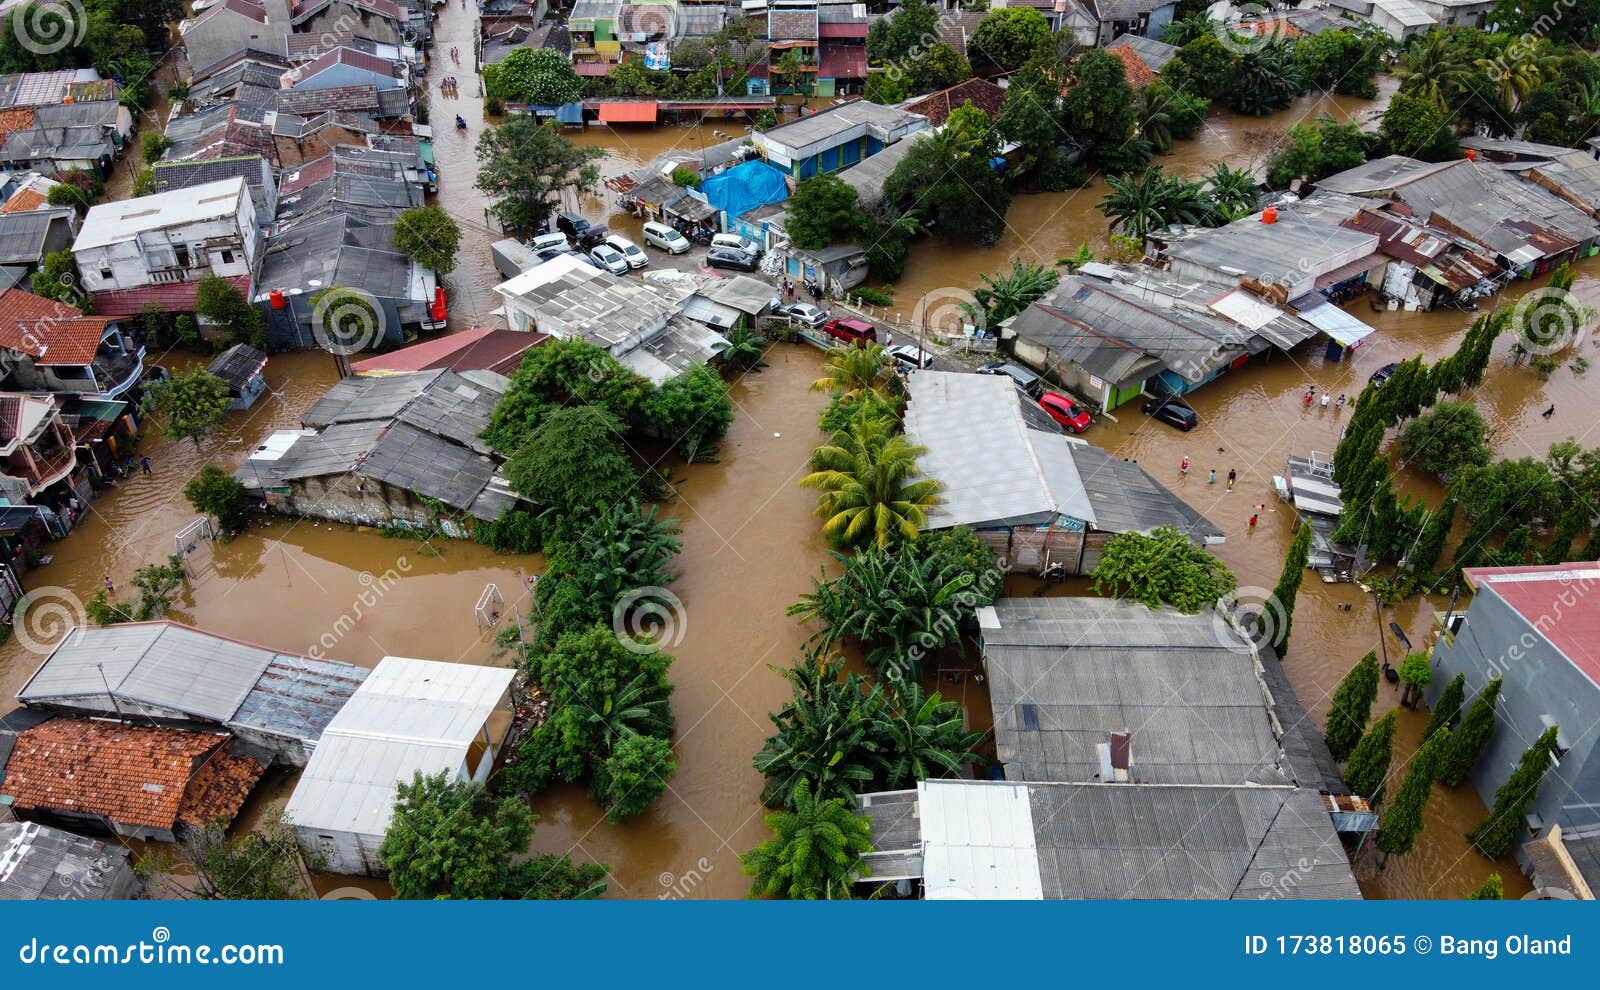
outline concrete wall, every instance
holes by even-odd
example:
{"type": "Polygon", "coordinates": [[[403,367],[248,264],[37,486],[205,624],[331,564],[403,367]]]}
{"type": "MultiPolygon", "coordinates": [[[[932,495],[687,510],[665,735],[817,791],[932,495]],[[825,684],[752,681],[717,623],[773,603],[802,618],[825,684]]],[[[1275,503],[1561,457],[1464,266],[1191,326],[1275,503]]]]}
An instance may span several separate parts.
{"type": "Polygon", "coordinates": [[[1434,677],[1424,696],[1431,705],[1447,681],[1464,672],[1468,703],[1489,680],[1499,675],[1504,679],[1497,708],[1499,725],[1469,778],[1486,804],[1492,806],[1495,792],[1508,778],[1529,745],[1546,730],[1545,715],[1559,725],[1572,748],[1548,774],[1531,809],[1547,824],[1560,824],[1564,830],[1600,823],[1600,760],[1588,759],[1595,746],[1595,735],[1586,731],[1600,707],[1600,689],[1499,598],[1488,592],[1477,593],[1452,644],[1442,635],[1433,651],[1434,677]]]}
{"type": "Polygon", "coordinates": [[[291,514],[361,525],[378,526],[393,522],[403,522],[421,526],[431,525],[433,511],[412,493],[347,473],[294,481],[288,495],[268,494],[267,499],[273,509],[291,514]]]}
{"type": "Polygon", "coordinates": [[[86,290],[93,292],[137,288],[152,284],[165,272],[165,282],[197,281],[206,275],[240,276],[252,273],[260,236],[256,226],[254,204],[248,195],[240,195],[238,209],[233,216],[178,225],[148,232],[116,243],[73,251],[86,290]],[[189,254],[189,267],[178,271],[176,247],[186,247],[189,254]]]}

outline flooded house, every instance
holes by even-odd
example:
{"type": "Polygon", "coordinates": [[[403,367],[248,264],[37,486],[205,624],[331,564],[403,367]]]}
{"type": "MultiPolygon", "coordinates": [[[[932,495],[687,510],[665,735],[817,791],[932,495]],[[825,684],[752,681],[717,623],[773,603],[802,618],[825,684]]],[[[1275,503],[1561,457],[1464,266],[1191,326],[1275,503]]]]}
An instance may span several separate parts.
{"type": "Polygon", "coordinates": [[[248,746],[262,765],[304,766],[328,722],[368,675],[364,667],[265,648],[168,621],[117,624],[105,628],[76,627],[65,636],[17,694],[17,700],[30,710],[88,717],[137,719],[140,724],[230,733],[237,747],[248,746]]]}
{"type": "Polygon", "coordinates": [[[243,178],[234,177],[189,188],[96,205],[89,209],[71,249],[86,290],[93,296],[95,312],[108,315],[136,315],[152,304],[167,312],[193,312],[198,281],[209,275],[223,276],[247,293],[262,247],[253,202],[243,178]]]}
{"type": "Polygon", "coordinates": [[[729,346],[726,337],[685,313],[697,284],[687,280],[657,280],[641,283],[605,272],[572,255],[560,255],[494,287],[502,299],[508,326],[515,331],[535,331],[562,339],[579,338],[604,349],[624,366],[658,384],[712,358],[729,346]]]}
{"type": "Polygon", "coordinates": [[[357,376],[343,379],[301,415],[302,429],[276,431],[246,459],[234,475],[273,512],[372,526],[399,525],[428,530],[437,525],[453,537],[468,537],[472,518],[492,522],[521,502],[501,472],[504,459],[480,437],[508,383],[505,377],[490,372],[437,370],[384,376],[357,376]]]}
{"type": "Polygon", "coordinates": [[[549,340],[548,335],[479,326],[352,362],[351,370],[355,375],[380,376],[435,370],[447,370],[459,373],[471,371],[487,371],[510,377],[518,368],[527,352],[549,340]]]}
{"type": "Polygon", "coordinates": [[[887,147],[929,126],[926,118],[899,109],[861,100],[853,100],[753,134],[751,139],[768,163],[797,181],[821,174],[833,173],[879,153],[887,147]]]}
{"type": "MultiPolygon", "coordinates": [[[[41,198],[30,209],[0,212],[0,273],[4,273],[4,284],[10,287],[28,285],[28,276],[35,272],[45,256],[68,247],[75,235],[77,219],[73,208],[50,208],[46,199],[41,198]]],[[[33,200],[34,196],[25,194],[16,200],[22,204],[33,200]]]]}
{"type": "Polygon", "coordinates": [[[130,725],[82,718],[54,717],[20,729],[11,715],[0,722],[0,737],[9,737],[7,746],[1,746],[0,798],[19,819],[148,841],[172,842],[216,822],[231,823],[265,770],[253,757],[231,753],[229,734],[130,725]]]}
{"type": "Polygon", "coordinates": [[[8,504],[39,506],[54,516],[52,530],[71,529],[82,514],[93,493],[88,469],[78,464],[76,439],[62,417],[59,399],[47,394],[0,393],[0,493],[8,504]]]}
{"type": "Polygon", "coordinates": [[[230,410],[244,410],[250,408],[267,389],[264,372],[267,361],[267,354],[247,344],[240,343],[232,346],[216,357],[208,366],[207,371],[222,381],[228,390],[230,410]]]}
{"type": "Polygon", "coordinates": [[[145,349],[125,336],[117,319],[87,314],[76,307],[40,297],[14,287],[0,292],[0,387],[30,392],[47,392],[69,397],[115,400],[133,396],[142,378],[145,349]]]}
{"type": "Polygon", "coordinates": [[[129,899],[139,887],[128,848],[33,822],[0,822],[0,901],[80,901],[129,899]]]}
{"type": "Polygon", "coordinates": [[[248,188],[258,221],[262,225],[268,224],[276,212],[277,196],[276,174],[272,163],[260,153],[226,157],[179,161],[158,161],[151,166],[154,188],[157,193],[191,188],[234,177],[243,178],[248,188]]]}
{"type": "Polygon", "coordinates": [[[1431,705],[1451,678],[1463,673],[1468,703],[1495,676],[1503,680],[1496,708],[1498,725],[1467,779],[1489,806],[1531,742],[1552,727],[1559,729],[1550,769],[1527,811],[1522,839],[1536,838],[1556,824],[1571,835],[1600,829],[1600,757],[1588,730],[1600,705],[1600,603],[1594,596],[1600,589],[1600,563],[1591,561],[1546,565],[1466,568],[1462,574],[1473,593],[1467,604],[1436,615],[1440,634],[1431,652],[1435,676],[1423,695],[1431,705]]]}
{"type": "Polygon", "coordinates": [[[381,875],[387,872],[378,852],[392,819],[397,785],[411,782],[418,775],[446,774],[451,780],[485,781],[499,756],[512,744],[511,693],[515,670],[389,656],[382,660],[330,723],[285,808],[284,820],[294,826],[302,844],[322,854],[331,873],[381,875]]]}
{"type": "Polygon", "coordinates": [[[936,530],[958,525],[971,527],[994,552],[1005,570],[1063,578],[1092,572],[1106,543],[1118,533],[1176,527],[1200,543],[1222,542],[1223,532],[1134,464],[1068,435],[1004,376],[922,371],[910,377],[905,423],[906,437],[928,450],[918,459],[921,472],[943,484],[943,503],[929,510],[925,529],[936,530]]]}
{"type": "Polygon", "coordinates": [[[283,171],[278,188],[278,207],[274,220],[276,231],[282,232],[300,224],[331,217],[349,217],[376,224],[393,223],[406,210],[424,205],[424,182],[416,168],[415,155],[340,144],[320,158],[283,171]]]}
{"type": "Polygon", "coordinates": [[[1278,660],[1262,656],[1228,624],[1209,612],[1191,616],[1111,598],[1002,598],[980,613],[981,660],[988,675],[1001,780],[924,780],[913,790],[861,795],[861,808],[872,824],[874,851],[863,857],[873,884],[897,883],[900,895],[937,899],[1359,899],[1361,895],[1336,829],[1333,796],[1342,790],[1332,758],[1284,679],[1268,674],[1278,660]]]}

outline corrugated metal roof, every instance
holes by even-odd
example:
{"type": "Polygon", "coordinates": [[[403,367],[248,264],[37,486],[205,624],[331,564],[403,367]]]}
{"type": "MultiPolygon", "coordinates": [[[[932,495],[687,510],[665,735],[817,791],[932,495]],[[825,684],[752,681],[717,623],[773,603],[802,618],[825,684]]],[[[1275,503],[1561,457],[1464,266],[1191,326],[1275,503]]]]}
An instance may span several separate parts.
{"type": "Polygon", "coordinates": [[[329,725],[285,808],[285,819],[300,827],[382,836],[389,826],[398,783],[410,782],[414,774],[453,773],[463,766],[468,750],[515,677],[514,670],[386,656],[329,725]]]}
{"type": "Polygon", "coordinates": [[[1044,897],[1028,786],[998,782],[928,781],[918,783],[925,897],[930,900],[1038,900],[1044,897]]]}

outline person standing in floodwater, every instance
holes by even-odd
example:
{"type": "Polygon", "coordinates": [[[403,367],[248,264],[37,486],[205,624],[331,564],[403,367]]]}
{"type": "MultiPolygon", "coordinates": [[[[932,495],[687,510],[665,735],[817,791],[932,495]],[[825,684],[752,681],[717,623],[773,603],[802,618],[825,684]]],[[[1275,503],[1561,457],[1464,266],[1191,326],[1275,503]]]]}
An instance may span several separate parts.
{"type": "Polygon", "coordinates": [[[1237,477],[1237,474],[1235,469],[1230,468],[1227,477],[1227,489],[1230,493],[1232,491],[1237,477]]]}
{"type": "Polygon", "coordinates": [[[1248,527],[1252,531],[1257,527],[1259,515],[1253,513],[1249,520],[1248,527]]]}
{"type": "Polygon", "coordinates": [[[1214,469],[1210,469],[1208,479],[1208,484],[1214,484],[1216,480],[1216,470],[1214,469]]]}
{"type": "Polygon", "coordinates": [[[1190,458],[1186,455],[1181,459],[1180,466],[1180,474],[1186,476],[1189,468],[1190,462],[1190,458]]]}

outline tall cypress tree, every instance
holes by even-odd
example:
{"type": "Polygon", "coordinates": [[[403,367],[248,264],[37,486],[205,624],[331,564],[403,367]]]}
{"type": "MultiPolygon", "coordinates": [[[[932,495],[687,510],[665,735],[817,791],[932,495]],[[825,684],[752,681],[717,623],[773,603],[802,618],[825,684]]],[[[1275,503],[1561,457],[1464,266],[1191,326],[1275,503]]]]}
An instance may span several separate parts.
{"type": "Polygon", "coordinates": [[[1448,730],[1442,730],[1425,740],[1413,758],[1394,800],[1382,816],[1376,837],[1376,845],[1384,854],[1401,855],[1410,851],[1423,826],[1423,814],[1440,767],[1450,734],[1448,730]]]}
{"type": "Polygon", "coordinates": [[[1386,780],[1392,757],[1392,746],[1397,724],[1397,709],[1392,709],[1367,729],[1351,754],[1346,764],[1344,779],[1353,792],[1366,798],[1373,806],[1381,802],[1386,788],[1386,780]]]}
{"type": "Polygon", "coordinates": [[[1439,781],[1450,788],[1457,787],[1471,770],[1493,733],[1496,723],[1495,707],[1502,682],[1497,676],[1481,690],[1465,714],[1458,729],[1453,731],[1439,781]]]}
{"type": "Polygon", "coordinates": [[[1407,555],[1406,568],[1411,575],[1419,576],[1430,573],[1436,566],[1446,543],[1455,518],[1458,502],[1453,498],[1446,498],[1443,504],[1429,516],[1418,539],[1407,555]]]}
{"type": "Polygon", "coordinates": [[[1430,736],[1441,727],[1447,727],[1455,731],[1459,722],[1465,698],[1464,691],[1464,674],[1459,673],[1445,685],[1430,714],[1429,720],[1424,731],[1424,739],[1430,736]]]}
{"type": "Polygon", "coordinates": [[[1557,727],[1551,726],[1524,753],[1516,769],[1496,793],[1494,805],[1490,812],[1469,837],[1470,844],[1488,858],[1498,858],[1510,852],[1514,842],[1523,829],[1526,810],[1536,797],[1541,781],[1552,765],[1552,755],[1556,747],[1557,727]]]}
{"type": "Polygon", "coordinates": [[[1268,640],[1280,659],[1287,655],[1295,602],[1309,557],[1313,527],[1302,523],[1289,550],[1280,578],[1269,600],[1257,620],[1258,638],[1268,640]],[[1281,620],[1273,615],[1274,603],[1281,614],[1281,620]]]}
{"type": "Polygon", "coordinates": [[[1380,671],[1375,651],[1369,651],[1350,670],[1334,692],[1326,722],[1325,739],[1334,760],[1342,762],[1349,757],[1360,739],[1370,717],[1371,707],[1377,695],[1380,671]]]}

